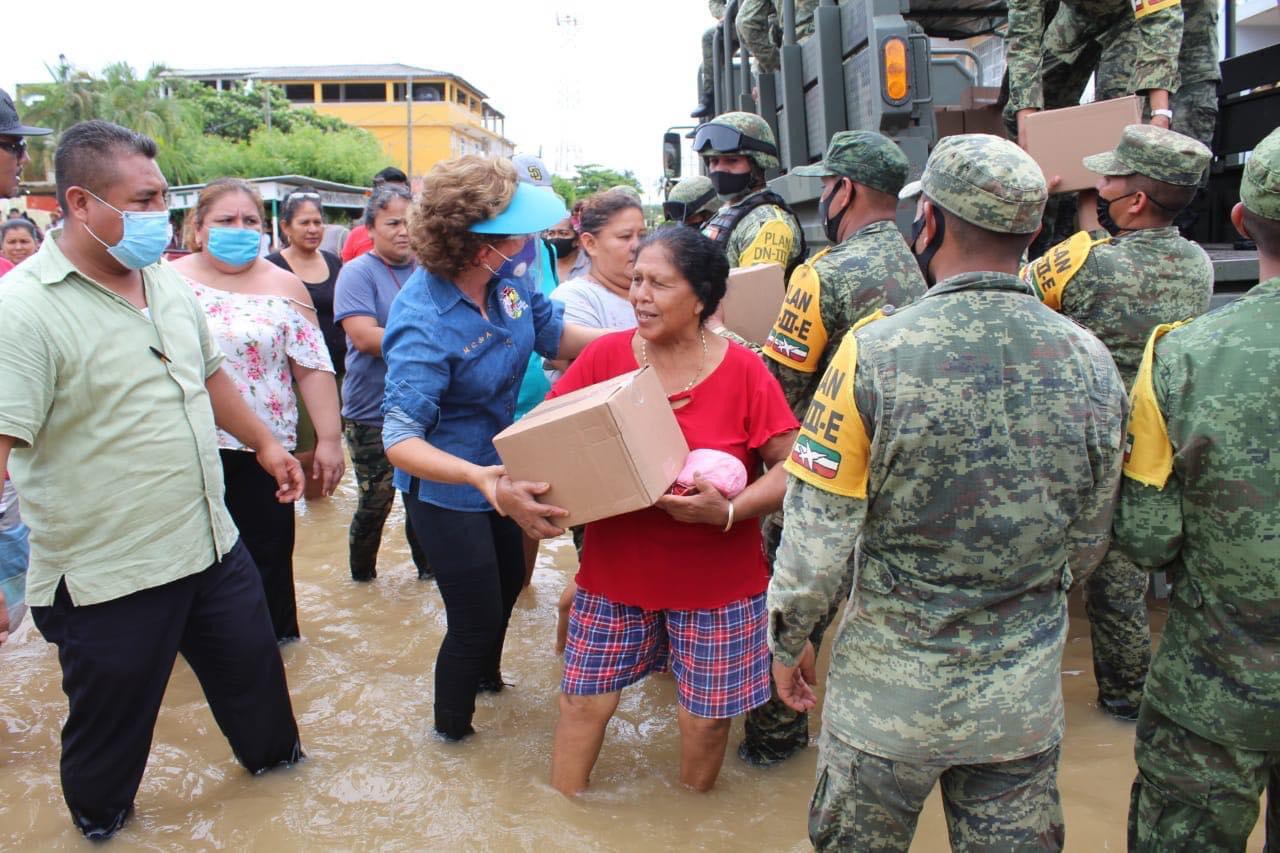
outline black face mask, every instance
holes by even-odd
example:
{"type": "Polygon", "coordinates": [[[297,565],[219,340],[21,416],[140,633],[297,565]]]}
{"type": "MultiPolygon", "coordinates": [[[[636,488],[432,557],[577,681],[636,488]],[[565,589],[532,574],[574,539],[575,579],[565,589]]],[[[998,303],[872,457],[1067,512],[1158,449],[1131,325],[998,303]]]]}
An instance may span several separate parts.
{"type": "Polygon", "coordinates": [[[577,238],[548,238],[547,241],[555,251],[557,258],[563,258],[577,250],[577,238]]]}
{"type": "Polygon", "coordinates": [[[942,244],[945,232],[945,220],[939,212],[935,212],[936,231],[934,237],[921,253],[916,253],[914,247],[925,227],[925,219],[923,214],[913,222],[912,231],[909,243],[912,251],[915,255],[922,274],[927,284],[931,287],[937,282],[930,277],[928,268],[934,256],[942,244]]]}
{"type": "Polygon", "coordinates": [[[751,186],[752,176],[750,171],[743,173],[734,173],[719,171],[711,171],[708,176],[712,183],[717,195],[723,199],[730,199],[742,193],[751,186]]]}
{"type": "Polygon", "coordinates": [[[1096,198],[1096,212],[1099,225],[1111,235],[1116,237],[1123,230],[1110,215],[1110,206],[1115,202],[1135,194],[1135,192],[1131,192],[1111,199],[1106,199],[1099,193],[1096,198]]]}
{"type": "Polygon", "coordinates": [[[852,196],[841,211],[833,216],[830,215],[830,202],[840,190],[840,181],[837,181],[830,194],[822,197],[819,202],[818,211],[825,235],[830,243],[835,244],[839,242],[838,236],[842,220],[852,203],[852,196]]]}

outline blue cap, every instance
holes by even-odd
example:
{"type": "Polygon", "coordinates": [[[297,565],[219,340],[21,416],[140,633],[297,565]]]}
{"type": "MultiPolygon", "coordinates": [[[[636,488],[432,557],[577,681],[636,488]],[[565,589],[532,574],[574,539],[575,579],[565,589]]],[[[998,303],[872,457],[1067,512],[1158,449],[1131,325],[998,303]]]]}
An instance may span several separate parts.
{"type": "Polygon", "coordinates": [[[560,198],[548,189],[536,187],[525,183],[517,183],[514,195],[506,208],[492,218],[472,224],[468,230],[473,233],[511,235],[532,234],[544,230],[566,218],[569,214],[560,198]]]}

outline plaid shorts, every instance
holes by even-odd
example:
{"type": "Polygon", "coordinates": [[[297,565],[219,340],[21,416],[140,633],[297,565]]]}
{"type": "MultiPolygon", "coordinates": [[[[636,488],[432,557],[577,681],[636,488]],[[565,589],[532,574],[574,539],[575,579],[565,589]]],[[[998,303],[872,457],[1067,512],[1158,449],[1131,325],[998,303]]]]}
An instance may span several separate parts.
{"type": "Polygon", "coordinates": [[[579,588],[570,614],[562,690],[569,695],[595,695],[617,691],[641,680],[648,674],[670,668],[676,681],[680,706],[695,716],[712,719],[727,719],[767,703],[770,696],[770,656],[767,644],[767,617],[764,593],[712,609],[653,611],[614,602],[579,588]]]}

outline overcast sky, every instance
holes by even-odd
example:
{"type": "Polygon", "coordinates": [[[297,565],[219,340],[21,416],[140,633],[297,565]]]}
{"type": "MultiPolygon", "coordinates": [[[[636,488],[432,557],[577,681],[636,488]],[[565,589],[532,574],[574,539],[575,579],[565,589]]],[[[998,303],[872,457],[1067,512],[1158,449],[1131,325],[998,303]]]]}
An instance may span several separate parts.
{"type": "Polygon", "coordinates": [[[507,115],[506,131],[518,151],[541,151],[549,167],[593,162],[634,172],[651,194],[661,172],[661,134],[669,126],[689,123],[688,113],[696,104],[695,80],[702,31],[712,23],[704,0],[644,0],[635,4],[610,0],[473,0],[396,3],[282,3],[260,2],[180,3],[139,0],[114,6],[80,0],[60,0],[32,18],[4,34],[0,54],[0,86],[12,92],[16,83],[46,81],[61,52],[75,66],[96,72],[109,62],[125,60],[141,73],[154,63],[191,69],[225,66],[319,65],[399,62],[458,74],[487,94],[492,105],[507,115]],[[577,20],[577,25],[557,25],[557,17],[577,20]]]}

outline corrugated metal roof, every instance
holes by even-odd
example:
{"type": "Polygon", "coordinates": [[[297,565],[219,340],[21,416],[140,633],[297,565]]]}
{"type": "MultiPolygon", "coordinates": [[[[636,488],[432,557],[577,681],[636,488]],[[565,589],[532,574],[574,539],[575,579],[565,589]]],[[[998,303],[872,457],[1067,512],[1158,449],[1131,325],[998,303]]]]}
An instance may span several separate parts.
{"type": "Polygon", "coordinates": [[[364,79],[397,80],[411,76],[415,78],[445,78],[457,80],[483,99],[488,96],[464,79],[452,73],[398,63],[385,64],[306,66],[236,67],[202,69],[170,69],[162,75],[190,79],[301,80],[347,80],[364,79]]]}

